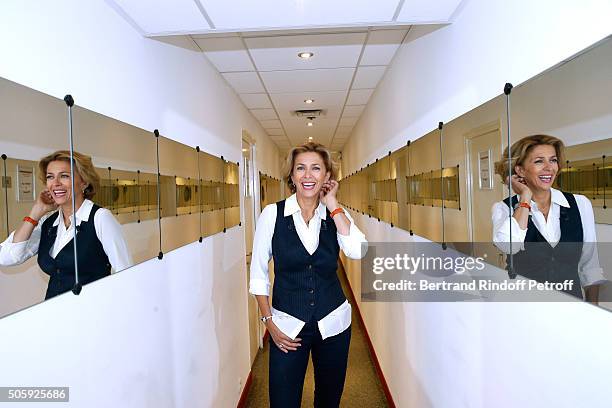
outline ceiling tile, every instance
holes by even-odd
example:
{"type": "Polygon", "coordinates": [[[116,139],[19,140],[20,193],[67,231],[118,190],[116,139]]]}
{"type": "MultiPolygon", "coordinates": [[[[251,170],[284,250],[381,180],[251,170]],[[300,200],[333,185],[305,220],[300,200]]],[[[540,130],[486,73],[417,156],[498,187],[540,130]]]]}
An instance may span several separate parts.
{"type": "Polygon", "coordinates": [[[282,0],[268,0],[264,2],[258,2],[250,0],[233,0],[229,8],[227,0],[199,0],[218,29],[257,28],[303,27],[310,26],[361,24],[365,22],[390,22],[398,4],[398,0],[379,0],[375,2],[368,0],[336,0],[332,2],[325,0],[292,1],[282,0]]]}
{"type": "Polygon", "coordinates": [[[271,98],[278,113],[281,118],[293,116],[293,112],[297,110],[308,109],[321,109],[325,111],[325,115],[339,117],[345,99],[348,91],[332,91],[330,92],[310,92],[288,93],[271,94],[271,98]],[[303,102],[310,97],[314,102],[310,104],[303,102]]]}
{"type": "Polygon", "coordinates": [[[285,134],[283,130],[284,129],[279,128],[277,129],[266,129],[267,134],[271,136],[284,136],[285,134]]]}
{"type": "Polygon", "coordinates": [[[352,86],[352,89],[361,89],[376,88],[386,69],[386,66],[369,66],[365,67],[359,67],[355,76],[355,79],[352,86]]]}
{"type": "Polygon", "coordinates": [[[366,37],[366,33],[353,33],[351,34],[331,34],[271,37],[247,38],[245,40],[257,69],[261,71],[311,69],[346,67],[355,67],[362,49],[366,37]],[[314,56],[307,60],[298,57],[298,53],[303,51],[313,52],[314,56]]]}
{"type": "Polygon", "coordinates": [[[241,39],[237,37],[226,37],[222,38],[217,38],[195,39],[194,40],[202,50],[210,62],[216,67],[219,72],[250,71],[254,71],[253,65],[243,44],[241,39]]]}
{"type": "Polygon", "coordinates": [[[260,93],[265,92],[260,80],[255,72],[241,72],[237,73],[223,73],[222,75],[226,80],[234,89],[238,93],[260,93]]]}
{"type": "Polygon", "coordinates": [[[374,89],[354,89],[349,92],[349,95],[346,104],[349,105],[365,105],[368,101],[374,90],[374,89]]]}
{"type": "Polygon", "coordinates": [[[354,126],[352,125],[339,125],[336,131],[337,134],[343,133],[346,134],[350,134],[350,133],[354,126]]]}
{"type": "Polygon", "coordinates": [[[255,109],[272,108],[272,105],[266,93],[262,93],[260,94],[240,94],[239,96],[245,105],[249,109],[255,109]]]}
{"type": "Polygon", "coordinates": [[[407,32],[407,30],[381,30],[370,32],[369,38],[360,62],[360,65],[388,65],[391,61],[407,32]]]}
{"type": "Polygon", "coordinates": [[[425,0],[412,0],[405,3],[400,11],[396,21],[399,22],[423,23],[438,22],[447,22],[450,18],[461,2],[463,0],[439,0],[435,1],[425,0]]]}
{"type": "Polygon", "coordinates": [[[272,109],[254,109],[249,111],[254,115],[254,117],[261,121],[266,120],[277,119],[277,117],[276,112],[272,109]]]}
{"type": "Polygon", "coordinates": [[[340,68],[338,69],[330,69],[310,70],[288,71],[261,72],[261,77],[270,93],[304,92],[307,91],[335,91],[348,89],[354,72],[354,68],[340,68]]]}
{"type": "Polygon", "coordinates": [[[359,117],[362,113],[366,105],[354,105],[348,106],[349,105],[345,106],[344,110],[342,114],[343,117],[359,117]]]}
{"type": "Polygon", "coordinates": [[[340,121],[339,122],[339,126],[354,126],[358,119],[358,117],[342,117],[340,121]]]}
{"type": "Polygon", "coordinates": [[[275,129],[282,128],[281,123],[279,120],[264,120],[260,121],[261,124],[264,129],[275,129]]]}
{"type": "Polygon", "coordinates": [[[207,30],[211,28],[196,5],[194,1],[190,0],[150,0],[145,2],[138,0],[110,0],[119,7],[143,30],[148,34],[178,31],[190,31],[207,30]]]}

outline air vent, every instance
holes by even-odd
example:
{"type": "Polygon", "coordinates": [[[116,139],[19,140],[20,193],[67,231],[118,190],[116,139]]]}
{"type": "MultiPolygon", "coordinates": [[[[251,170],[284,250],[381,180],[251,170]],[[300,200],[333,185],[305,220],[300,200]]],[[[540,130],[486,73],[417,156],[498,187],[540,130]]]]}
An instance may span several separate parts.
{"type": "Polygon", "coordinates": [[[294,114],[299,117],[315,117],[324,116],[326,112],[320,109],[314,109],[312,110],[298,110],[294,111],[294,114]]]}

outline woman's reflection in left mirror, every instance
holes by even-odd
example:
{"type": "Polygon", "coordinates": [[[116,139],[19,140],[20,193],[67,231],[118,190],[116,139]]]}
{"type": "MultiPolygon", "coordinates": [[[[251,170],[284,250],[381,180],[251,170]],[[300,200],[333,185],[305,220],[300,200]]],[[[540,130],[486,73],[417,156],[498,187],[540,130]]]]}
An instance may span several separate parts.
{"type": "MultiPolygon", "coordinates": [[[[61,150],[40,159],[38,171],[46,188],[38,194],[29,214],[25,216],[19,227],[0,245],[0,265],[6,266],[17,265],[36,255],[39,267],[50,277],[45,300],[70,290],[75,286],[74,237],[72,194],[72,182],[70,168],[70,151],[61,150]]],[[[83,285],[129,267],[133,264],[121,227],[110,211],[93,203],[92,199],[99,189],[100,181],[90,157],[73,151],[75,206],[76,210],[77,250],[79,283],[83,285]]]]}

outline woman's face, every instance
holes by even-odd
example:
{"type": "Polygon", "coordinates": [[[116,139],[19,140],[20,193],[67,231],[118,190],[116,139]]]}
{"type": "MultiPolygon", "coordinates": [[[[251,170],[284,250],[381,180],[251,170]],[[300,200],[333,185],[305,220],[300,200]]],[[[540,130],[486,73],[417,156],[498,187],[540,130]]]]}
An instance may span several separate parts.
{"type": "Polygon", "coordinates": [[[318,197],[320,191],[324,182],[328,181],[330,176],[330,172],[326,170],[323,160],[319,154],[315,152],[305,152],[297,155],[295,159],[291,177],[296,188],[296,194],[301,197],[318,197]]]}
{"type": "Polygon", "coordinates": [[[555,147],[550,145],[537,145],[531,150],[522,166],[516,166],[516,171],[519,176],[523,178],[527,185],[532,191],[537,190],[542,191],[550,189],[559,170],[559,165],[555,147]]]}
{"type": "MultiPolygon", "coordinates": [[[[60,206],[71,202],[71,190],[70,163],[65,161],[52,161],[47,165],[46,182],[46,186],[56,204],[60,206]]],[[[86,187],[86,183],[84,183],[80,176],[75,171],[75,197],[78,201],[83,199],[83,194],[82,190],[86,187]]]]}

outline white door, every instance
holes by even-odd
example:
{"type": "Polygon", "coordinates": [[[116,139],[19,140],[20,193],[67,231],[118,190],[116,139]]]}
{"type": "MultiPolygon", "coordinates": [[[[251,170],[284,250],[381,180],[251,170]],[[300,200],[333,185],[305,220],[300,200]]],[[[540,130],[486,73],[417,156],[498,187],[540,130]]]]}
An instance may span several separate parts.
{"type": "MultiPolygon", "coordinates": [[[[255,214],[253,189],[255,185],[254,180],[252,146],[248,140],[243,139],[242,144],[242,181],[243,189],[242,193],[244,213],[244,225],[246,256],[247,278],[247,286],[248,288],[250,277],[250,267],[252,252],[254,232],[254,212],[255,214]]],[[[257,303],[255,297],[248,294],[248,314],[249,328],[250,358],[252,366],[259,347],[259,313],[257,303]]]]}
{"type": "Polygon", "coordinates": [[[487,262],[501,267],[505,265],[502,255],[492,243],[492,228],[491,211],[493,204],[503,198],[503,187],[498,176],[494,175],[494,163],[501,158],[501,137],[499,123],[497,122],[472,130],[466,137],[469,168],[470,215],[470,229],[471,239],[474,244],[474,256],[482,256],[487,253],[487,262]]]}

